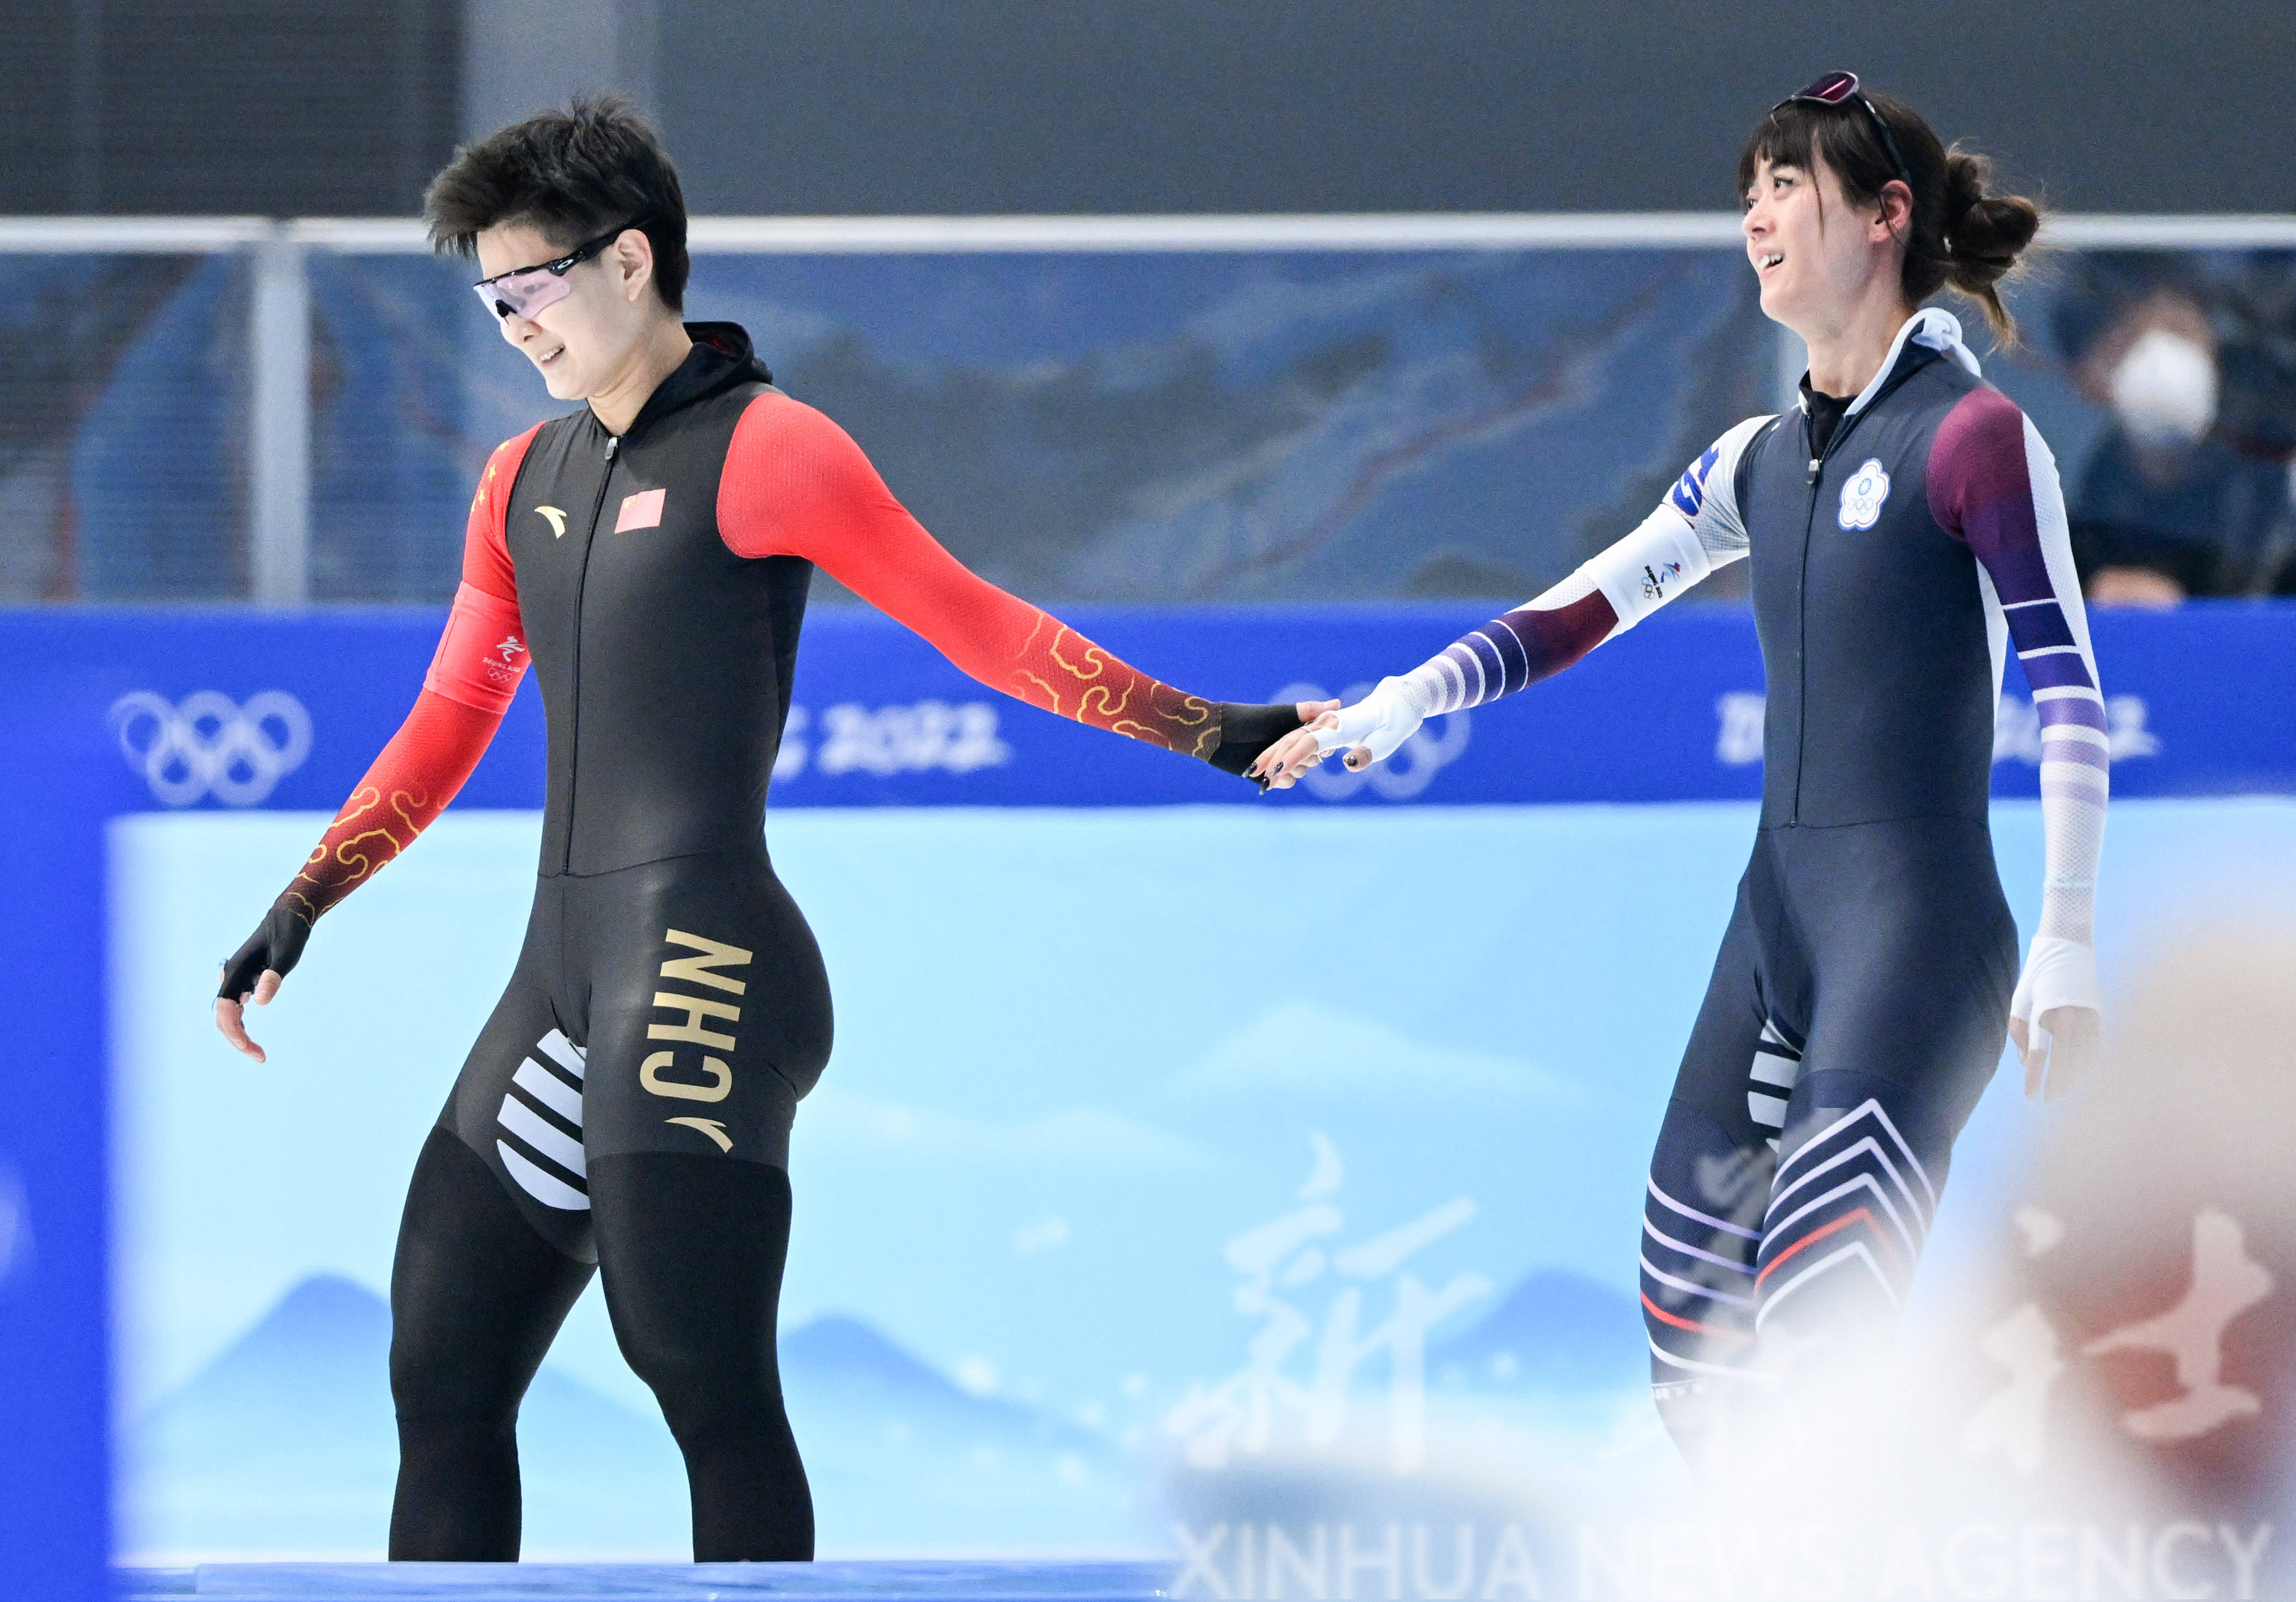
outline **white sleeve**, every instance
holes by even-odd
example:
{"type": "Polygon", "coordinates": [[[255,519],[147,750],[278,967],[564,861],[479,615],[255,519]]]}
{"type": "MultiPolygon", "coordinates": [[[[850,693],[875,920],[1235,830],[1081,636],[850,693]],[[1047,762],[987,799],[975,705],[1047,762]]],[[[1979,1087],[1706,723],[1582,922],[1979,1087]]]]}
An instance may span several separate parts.
{"type": "Polygon", "coordinates": [[[1410,673],[1388,681],[1401,705],[1420,718],[1477,705],[1525,687],[1573,663],[1595,646],[1629,628],[1720,567],[1745,555],[1748,541],[1734,497],[1738,460],[1769,417],[1749,418],[1728,431],[1686,469],[1667,497],[1643,523],[1540,596],[1466,636],[1410,673]]]}
{"type": "Polygon", "coordinates": [[[2093,908],[2110,787],[2110,735],[2098,670],[2071,551],[2061,485],[2054,456],[2030,420],[1996,390],[1979,389],[1960,401],[1938,431],[1928,465],[1930,502],[1944,524],[1975,555],[1994,648],[2013,647],[2031,691],[2042,734],[2039,779],[2046,842],[2042,913],[2013,1003],[2013,1016],[2032,1023],[2058,1006],[2096,1008],[2101,1004],[2093,948],[2093,908]]]}

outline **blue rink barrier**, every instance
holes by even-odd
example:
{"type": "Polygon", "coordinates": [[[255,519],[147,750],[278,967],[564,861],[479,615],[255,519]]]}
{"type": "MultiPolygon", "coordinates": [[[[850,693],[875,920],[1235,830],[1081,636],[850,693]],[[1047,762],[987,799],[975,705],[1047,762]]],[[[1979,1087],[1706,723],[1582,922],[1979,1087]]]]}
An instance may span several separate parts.
{"type": "MultiPolygon", "coordinates": [[[[398,726],[419,686],[442,620],[437,612],[410,609],[271,616],[227,612],[0,614],[0,647],[44,812],[91,815],[193,806],[332,810],[398,726]]],[[[1759,795],[1762,672],[1750,615],[1737,607],[1689,605],[1662,615],[1556,678],[1501,705],[1436,719],[1392,761],[1363,776],[1331,768],[1273,804],[1304,806],[1742,800],[1759,795]]],[[[873,612],[824,609],[808,620],[773,801],[777,806],[1091,806],[1259,802],[1253,788],[1194,762],[1086,728],[999,695],[956,670],[926,643],[873,612]]],[[[2296,605],[2217,604],[2166,613],[2102,613],[2094,623],[2113,730],[2116,795],[2181,796],[2296,791],[2296,701],[2276,691],[2296,677],[2296,605]]],[[[1143,670],[1203,695],[1240,702],[1359,693],[1382,674],[1412,667],[1489,615],[1486,605],[1447,604],[1372,609],[1076,610],[1065,620],[1143,670]]],[[[524,687],[460,805],[528,809],[542,804],[544,727],[537,692],[524,687]]],[[[1997,744],[1997,794],[2037,793],[2038,727],[2013,667],[1997,744]]]]}
{"type": "MultiPolygon", "coordinates": [[[[5,887],[0,954],[21,998],[4,1063],[7,1113],[0,1122],[0,1595],[92,1601],[106,1593],[109,1529],[105,826],[119,814],[190,808],[332,810],[398,725],[418,686],[441,620],[434,609],[275,615],[219,611],[0,612],[0,881],[5,887]]],[[[1759,785],[1760,670],[1750,618],[1738,609],[1688,606],[1666,614],[1557,679],[1504,705],[1439,721],[1391,766],[1365,776],[1320,771],[1312,785],[1273,798],[1198,764],[1068,723],[992,694],[873,612],[823,611],[808,624],[777,806],[1092,806],[1204,803],[1313,808],[1751,799],[1759,785]]],[[[2123,797],[2296,793],[2296,606],[2216,604],[2095,620],[2123,797]]],[[[1450,603],[1397,608],[1074,612],[1066,620],[1140,667],[1199,693],[1238,701],[1353,689],[1418,661],[1488,615],[1488,606],[1450,603]]],[[[527,689],[459,804],[531,809],[542,801],[543,719],[527,689]]],[[[1998,794],[2033,794],[2038,733],[2013,670],[1996,748],[1998,794]]]]}
{"type": "Polygon", "coordinates": [[[221,1602],[480,1602],[541,1597],[570,1602],[640,1598],[771,1598],[788,1602],[1150,1602],[1167,1594],[1176,1565],[1161,1563],[868,1561],[865,1562],[663,1565],[340,1564],[209,1565],[192,1570],[126,1570],[119,1577],[122,1602],[189,1596],[221,1602]]]}

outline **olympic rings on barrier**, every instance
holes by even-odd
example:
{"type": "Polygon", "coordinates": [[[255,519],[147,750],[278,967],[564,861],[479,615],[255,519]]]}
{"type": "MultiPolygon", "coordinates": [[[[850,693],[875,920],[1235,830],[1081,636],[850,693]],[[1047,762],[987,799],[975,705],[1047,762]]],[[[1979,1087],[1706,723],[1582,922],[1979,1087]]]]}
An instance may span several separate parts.
{"type": "MultiPolygon", "coordinates": [[[[1424,793],[1440,768],[1464,752],[1471,736],[1470,713],[1464,710],[1431,718],[1388,759],[1359,772],[1349,770],[1341,761],[1331,760],[1308,768],[1299,782],[1321,800],[1341,800],[1367,785],[1378,795],[1391,801],[1411,800],[1424,793]]],[[[1274,702],[1323,701],[1333,698],[1318,685],[1295,682],[1280,689],[1269,699],[1274,702]]],[[[1345,704],[1352,704],[1371,693],[1374,685],[1358,682],[1337,697],[1345,704]]]]}
{"type": "Polygon", "coordinates": [[[228,807],[251,807],[266,800],[281,779],[301,765],[312,747],[313,725],[306,708],[292,694],[275,690],[258,693],[242,705],[217,691],[198,691],[175,704],[150,690],[123,694],[110,709],[109,718],[128,766],[144,776],[156,801],[168,807],[187,807],[209,795],[228,807]]]}

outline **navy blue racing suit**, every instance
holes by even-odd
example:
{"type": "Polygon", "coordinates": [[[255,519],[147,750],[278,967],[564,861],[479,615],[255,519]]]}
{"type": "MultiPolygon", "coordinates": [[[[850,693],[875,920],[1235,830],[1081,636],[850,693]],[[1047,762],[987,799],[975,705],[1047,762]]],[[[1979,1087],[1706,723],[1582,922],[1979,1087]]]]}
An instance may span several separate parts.
{"type": "Polygon", "coordinates": [[[1484,702],[1557,672],[1729,562],[1747,558],[1767,682],[1763,795],[1754,849],[1655,1145],[1640,1244],[1641,1294],[1660,1413],[1693,1451],[1718,1399],[1786,1363],[1870,1355],[1894,1325],[1936,1210],[1952,1146],[1997,1063],[2008,1019],[2096,1005],[2090,907],[2106,796],[2109,739],[2053,458],[2027,419],[1980,378],[1952,317],[1932,308],[1909,319],[1868,390],[1845,401],[1808,395],[1797,412],[1742,423],[1700,456],[1649,521],[1550,591],[1470,635],[1344,713],[1330,743],[1388,748],[1423,717],[1484,702]],[[2013,645],[2032,691],[2043,734],[2041,776],[2048,860],[2043,917],[2021,983],[2015,928],[1998,883],[1987,821],[1996,709],[2006,653],[2013,645]]]}

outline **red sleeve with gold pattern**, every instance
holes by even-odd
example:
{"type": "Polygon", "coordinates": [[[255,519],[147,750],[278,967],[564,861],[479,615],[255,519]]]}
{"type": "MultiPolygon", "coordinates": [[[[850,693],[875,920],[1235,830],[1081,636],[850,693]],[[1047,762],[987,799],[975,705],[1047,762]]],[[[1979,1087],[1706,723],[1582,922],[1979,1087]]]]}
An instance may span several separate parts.
{"type": "Polygon", "coordinates": [[[504,530],[511,488],[537,430],[530,430],[494,451],[474,497],[467,527],[462,582],[420,694],[404,723],[375,760],[277,904],[310,924],[410,844],[466,782],[490,742],[527,669],[528,659],[504,530]]]}
{"type": "Polygon", "coordinates": [[[311,923],[399,853],[440,813],[475,768],[501,720],[502,712],[482,711],[427,689],[421,693],[407,718],[360,781],[277,904],[311,923]]]}
{"type": "Polygon", "coordinates": [[[737,425],[727,455],[718,497],[719,530],[729,547],[745,557],[791,555],[806,558],[932,644],[962,670],[993,688],[1066,718],[1207,760],[1221,744],[1221,708],[1144,675],[1036,607],[981,579],[952,557],[892,496],[857,444],[826,415],[783,395],[767,394],[751,402],[737,425]]]}

